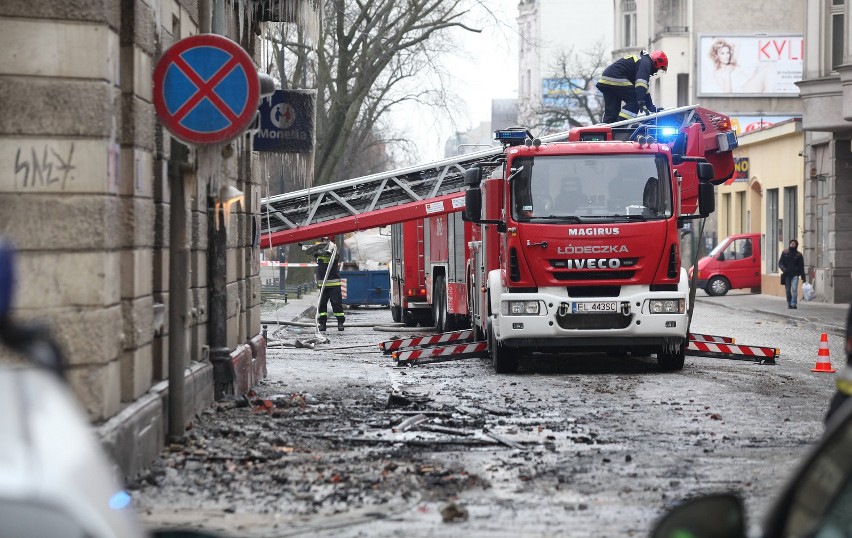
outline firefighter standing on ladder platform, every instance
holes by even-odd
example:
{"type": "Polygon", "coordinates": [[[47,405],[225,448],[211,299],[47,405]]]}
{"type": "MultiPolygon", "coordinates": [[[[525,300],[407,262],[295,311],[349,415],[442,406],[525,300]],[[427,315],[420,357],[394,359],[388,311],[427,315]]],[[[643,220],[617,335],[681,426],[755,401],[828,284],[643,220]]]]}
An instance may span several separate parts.
{"type": "Polygon", "coordinates": [[[604,96],[604,110],[603,123],[613,123],[617,121],[635,118],[641,108],[653,113],[663,109],[655,107],[649,92],[649,78],[660,70],[666,73],[668,65],[667,55],[662,51],[656,50],[649,53],[642,51],[638,56],[634,55],[627,56],[616,61],[605,69],[596,86],[604,96]],[[626,103],[622,109],[622,102],[626,103]]]}
{"type": "Polygon", "coordinates": [[[339,258],[337,250],[334,246],[334,236],[329,236],[323,241],[311,246],[306,246],[302,248],[315,257],[317,264],[316,272],[318,285],[321,289],[321,296],[319,302],[318,322],[320,331],[326,331],[328,314],[327,309],[329,299],[340,331],[344,330],[345,315],[342,304],[341,280],[338,266],[339,258]]]}

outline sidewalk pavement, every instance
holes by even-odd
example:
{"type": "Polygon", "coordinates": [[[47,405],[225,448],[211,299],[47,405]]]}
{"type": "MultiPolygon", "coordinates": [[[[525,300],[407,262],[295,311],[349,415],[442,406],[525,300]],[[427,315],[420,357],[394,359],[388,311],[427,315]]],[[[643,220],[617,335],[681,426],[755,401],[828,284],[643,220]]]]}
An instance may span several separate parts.
{"type": "Polygon", "coordinates": [[[817,332],[823,332],[830,333],[845,337],[847,317],[850,305],[844,304],[832,304],[813,301],[807,301],[799,300],[797,309],[788,309],[786,298],[745,292],[732,291],[723,296],[714,297],[703,295],[703,291],[699,290],[696,295],[696,306],[698,307],[703,303],[716,305],[741,311],[773,316],[789,319],[808,324],[817,332]]]}
{"type": "MultiPolygon", "coordinates": [[[[711,304],[744,312],[773,316],[808,324],[817,332],[825,332],[845,337],[847,316],[850,306],[845,304],[832,304],[813,301],[799,301],[797,310],[788,309],[785,298],[739,291],[735,290],[723,296],[713,297],[704,295],[704,291],[698,290],[696,297],[696,303],[699,308],[701,304],[711,304]]],[[[262,314],[262,324],[272,325],[279,321],[284,322],[295,321],[301,318],[310,317],[318,299],[317,290],[312,290],[298,298],[291,295],[285,305],[282,300],[265,307],[262,314]]]]}
{"type": "MultiPolygon", "coordinates": [[[[311,318],[319,297],[317,290],[310,290],[306,293],[302,293],[301,297],[297,297],[295,293],[288,294],[287,302],[285,303],[283,298],[279,298],[271,299],[262,306],[261,319],[261,324],[273,325],[277,322],[289,322],[299,320],[300,318],[311,318]]],[[[305,319],[301,321],[310,321],[305,319]]]]}

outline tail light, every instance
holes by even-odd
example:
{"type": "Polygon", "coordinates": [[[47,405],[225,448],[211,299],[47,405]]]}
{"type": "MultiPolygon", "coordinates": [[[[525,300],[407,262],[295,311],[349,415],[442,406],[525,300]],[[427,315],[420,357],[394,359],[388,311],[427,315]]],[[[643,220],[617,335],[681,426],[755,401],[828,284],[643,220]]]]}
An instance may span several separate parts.
{"type": "Polygon", "coordinates": [[[409,297],[424,296],[425,298],[426,294],[426,289],[424,288],[408,288],[406,291],[406,295],[409,297]]]}

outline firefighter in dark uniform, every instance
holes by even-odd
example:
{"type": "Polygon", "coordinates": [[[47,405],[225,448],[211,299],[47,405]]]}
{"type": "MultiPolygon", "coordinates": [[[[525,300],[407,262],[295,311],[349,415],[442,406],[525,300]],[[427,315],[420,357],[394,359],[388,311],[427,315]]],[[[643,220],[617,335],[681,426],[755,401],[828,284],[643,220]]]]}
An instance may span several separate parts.
{"type": "Polygon", "coordinates": [[[328,275],[320,297],[318,319],[320,331],[326,331],[328,314],[327,309],[329,299],[340,332],[344,330],[345,315],[343,309],[342,303],[341,280],[339,270],[339,254],[336,249],[331,249],[334,241],[334,236],[329,236],[323,241],[312,246],[305,248],[306,252],[313,254],[317,263],[316,275],[318,287],[322,287],[322,282],[328,270],[328,275]]]}
{"type": "Polygon", "coordinates": [[[608,123],[635,118],[641,108],[646,109],[650,112],[656,112],[660,109],[655,107],[649,92],[649,78],[660,70],[666,72],[668,65],[667,55],[662,51],[657,50],[650,53],[643,51],[638,55],[627,56],[616,61],[607,67],[604,71],[596,86],[604,96],[604,111],[603,122],[608,123]],[[622,102],[626,103],[622,109],[622,102]]]}

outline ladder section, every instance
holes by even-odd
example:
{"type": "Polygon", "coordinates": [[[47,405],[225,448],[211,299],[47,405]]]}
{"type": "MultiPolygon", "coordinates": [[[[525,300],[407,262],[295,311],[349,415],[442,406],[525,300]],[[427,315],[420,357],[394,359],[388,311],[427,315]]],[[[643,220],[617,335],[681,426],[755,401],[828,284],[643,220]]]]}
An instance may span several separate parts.
{"type": "Polygon", "coordinates": [[[679,132],[690,124],[697,122],[704,124],[710,121],[710,116],[706,114],[708,111],[696,105],[688,105],[634,118],[607,124],[613,130],[613,140],[635,140],[639,134],[657,134],[656,131],[665,128],[673,129],[679,132]]]}
{"type": "MultiPolygon", "coordinates": [[[[290,236],[283,233],[303,227],[349,219],[354,228],[346,231],[361,229],[357,217],[379,210],[413,203],[428,202],[442,196],[460,193],[464,187],[463,176],[466,169],[476,164],[491,160],[502,153],[502,148],[495,148],[468,154],[425,165],[410,167],[315,187],[262,199],[261,224],[261,234],[265,236],[276,234],[268,241],[263,241],[261,246],[274,246],[287,243],[290,236]]],[[[455,208],[457,212],[463,209],[462,205],[455,208]]],[[[384,223],[389,224],[403,221],[397,220],[384,223]]]]}

